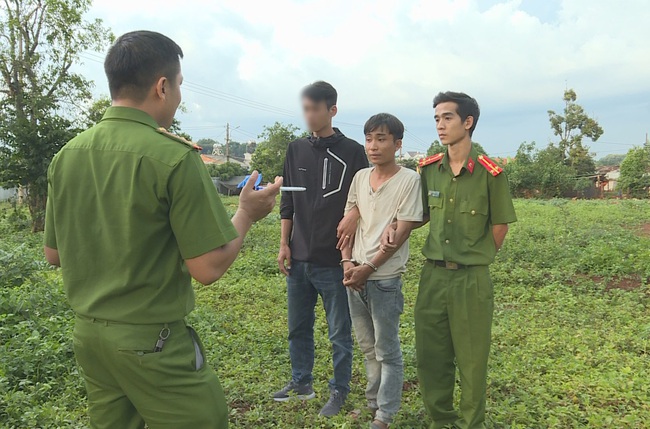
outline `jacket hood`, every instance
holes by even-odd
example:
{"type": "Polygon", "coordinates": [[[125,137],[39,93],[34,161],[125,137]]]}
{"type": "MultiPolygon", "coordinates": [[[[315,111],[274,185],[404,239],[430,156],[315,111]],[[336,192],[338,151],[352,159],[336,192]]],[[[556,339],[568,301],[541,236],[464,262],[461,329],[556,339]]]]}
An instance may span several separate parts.
{"type": "Polygon", "coordinates": [[[342,140],[346,138],[344,134],[337,128],[333,128],[334,134],[330,136],[326,137],[321,137],[309,136],[308,141],[316,148],[328,148],[342,140]]]}

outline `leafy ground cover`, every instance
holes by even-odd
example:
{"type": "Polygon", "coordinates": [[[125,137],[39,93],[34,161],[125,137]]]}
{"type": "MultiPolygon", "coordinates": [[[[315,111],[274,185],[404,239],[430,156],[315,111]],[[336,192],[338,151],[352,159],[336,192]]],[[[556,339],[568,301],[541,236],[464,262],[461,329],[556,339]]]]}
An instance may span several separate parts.
{"type": "MultiPolygon", "coordinates": [[[[515,203],[520,221],[512,227],[507,243],[492,268],[496,304],[488,398],[489,425],[495,428],[650,428],[650,204],[646,201],[538,201],[520,200],[515,203]]],[[[197,287],[197,309],[189,318],[202,336],[210,363],[217,369],[230,402],[232,428],[365,428],[368,422],[343,415],[327,421],[316,416],[327,395],[327,380],[332,371],[323,310],[319,308],[316,326],[317,359],[315,371],[316,401],[274,404],[268,396],[287,381],[290,375],[286,339],[286,306],[284,280],[278,273],[275,260],[280,218],[276,213],[254,227],[240,258],[224,278],[211,287],[197,287]]],[[[4,205],[0,212],[0,428],[86,428],[84,388],[74,362],[70,338],[72,314],[65,302],[59,273],[47,267],[41,256],[41,235],[30,234],[25,214],[4,205]]],[[[425,428],[426,418],[419,396],[415,367],[413,316],[424,231],[417,231],[411,240],[412,258],[405,279],[406,303],[401,332],[406,367],[404,403],[395,428],[425,428]]],[[[363,405],[363,361],[357,350],[348,412],[363,405]]],[[[224,199],[229,211],[235,210],[237,199],[224,199]]]]}

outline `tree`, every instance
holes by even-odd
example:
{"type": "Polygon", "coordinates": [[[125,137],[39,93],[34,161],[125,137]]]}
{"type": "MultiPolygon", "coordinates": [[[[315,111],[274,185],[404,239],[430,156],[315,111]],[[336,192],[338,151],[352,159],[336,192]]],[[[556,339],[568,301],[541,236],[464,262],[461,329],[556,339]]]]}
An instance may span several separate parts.
{"type": "Polygon", "coordinates": [[[72,120],[81,112],[83,103],[89,100],[91,83],[82,76],[71,71],[71,67],[79,61],[79,54],[85,51],[99,51],[105,49],[112,36],[100,20],[88,21],[83,18],[91,4],[91,0],[4,0],[0,10],[0,111],[4,112],[0,120],[0,184],[7,186],[21,186],[26,190],[33,231],[41,231],[44,226],[44,216],[47,193],[47,169],[54,154],[71,138],[76,134],[80,125],[72,120]]]}
{"type": "Polygon", "coordinates": [[[416,171],[418,167],[418,161],[414,159],[402,159],[397,161],[397,164],[412,170],[416,171]]]}
{"type": "Polygon", "coordinates": [[[629,196],[639,198],[643,197],[647,198],[649,196],[650,180],[650,144],[643,147],[636,147],[630,150],[621,164],[620,171],[620,177],[616,188],[629,196]]]}
{"type": "MultiPolygon", "coordinates": [[[[442,153],[446,152],[445,146],[441,144],[438,140],[434,140],[434,141],[431,145],[427,151],[427,156],[434,155],[438,153],[442,153]]],[[[477,149],[477,151],[481,154],[487,155],[487,153],[483,147],[477,142],[472,142],[473,146],[477,149]]]]}
{"type": "Polygon", "coordinates": [[[427,156],[435,155],[436,154],[446,152],[445,148],[438,140],[434,140],[430,146],[427,151],[427,156]]]}
{"type": "Polygon", "coordinates": [[[565,103],[563,114],[559,114],[552,110],[548,111],[549,119],[553,133],[559,138],[558,147],[561,151],[563,161],[568,165],[573,167],[579,176],[593,174],[595,168],[592,157],[589,153],[589,148],[583,145],[583,139],[586,138],[596,142],[604,132],[597,121],[586,114],[582,106],[576,103],[577,95],[573,89],[567,89],[564,93],[563,99],[565,103]]]}
{"type": "Polygon", "coordinates": [[[622,154],[609,154],[605,156],[598,160],[596,164],[599,166],[620,166],[623,160],[625,159],[626,155],[622,154]]]}
{"type": "Polygon", "coordinates": [[[525,142],[520,145],[514,160],[508,163],[504,168],[507,173],[512,193],[518,197],[526,197],[537,196],[545,198],[561,197],[574,188],[576,184],[574,169],[564,164],[561,149],[552,144],[541,150],[537,150],[534,142],[530,143],[525,142]]]}
{"type": "Polygon", "coordinates": [[[213,154],[214,148],[214,146],[219,144],[216,140],[208,138],[204,138],[197,141],[196,144],[199,145],[202,149],[201,153],[204,154],[213,154]]]}
{"type": "Polygon", "coordinates": [[[111,105],[111,98],[103,96],[93,101],[86,115],[85,122],[86,128],[90,128],[100,122],[104,115],[106,111],[111,105]]]}
{"type": "Polygon", "coordinates": [[[284,162],[288,145],[291,141],[296,140],[299,136],[297,132],[299,128],[291,124],[286,125],[278,122],[271,126],[265,126],[263,133],[258,137],[262,140],[257,144],[255,152],[252,158],[252,169],[259,171],[268,180],[272,181],[274,177],[282,175],[284,162]]]}
{"type": "Polygon", "coordinates": [[[535,142],[528,143],[524,141],[518,148],[514,161],[508,162],[504,168],[507,175],[512,194],[516,197],[528,197],[532,196],[538,185],[537,176],[534,166],[534,160],[536,152],[535,142]]]}
{"type": "Polygon", "coordinates": [[[229,180],[234,177],[239,176],[243,176],[248,174],[248,170],[244,167],[237,163],[227,162],[227,163],[216,165],[212,164],[207,166],[209,172],[212,177],[216,177],[223,181],[229,180]]]}
{"type": "Polygon", "coordinates": [[[537,189],[539,192],[539,196],[547,198],[555,198],[562,197],[575,188],[575,172],[572,167],[565,164],[562,149],[555,145],[550,144],[545,148],[540,150],[535,154],[533,167],[537,177],[537,189]]]}

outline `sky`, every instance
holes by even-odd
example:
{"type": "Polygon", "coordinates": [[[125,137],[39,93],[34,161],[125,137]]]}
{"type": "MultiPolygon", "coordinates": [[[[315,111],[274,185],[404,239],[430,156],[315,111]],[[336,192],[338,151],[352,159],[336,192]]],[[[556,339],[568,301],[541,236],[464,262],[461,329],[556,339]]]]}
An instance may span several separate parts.
{"type": "MultiPolygon", "coordinates": [[[[477,98],[482,111],[474,137],[493,156],[512,156],[523,141],[536,141],[539,147],[556,140],[550,129],[547,110],[563,110],[562,93],[568,87],[577,91],[579,104],[603,126],[605,132],[597,143],[587,142],[598,157],[613,153],[626,153],[632,146],[642,144],[650,127],[650,3],[646,0],[607,1],[601,0],[284,0],[192,0],[162,2],[158,0],[95,0],[87,17],[100,18],[116,35],[139,29],[159,31],[175,40],[185,52],[183,96],[188,112],[179,114],[183,129],[195,139],[212,138],[223,142],[226,122],[233,128],[232,138],[237,141],[255,140],[265,126],[278,121],[303,127],[298,96],[303,85],[321,79],[331,83],[339,90],[338,114],[334,122],[348,137],[363,141],[362,124],[372,115],[383,111],[395,114],[406,125],[405,150],[425,151],[436,137],[431,99],[441,90],[463,91],[477,98]]],[[[107,95],[108,91],[102,67],[104,53],[85,52],[75,69],[95,81],[95,95],[107,95]]]]}

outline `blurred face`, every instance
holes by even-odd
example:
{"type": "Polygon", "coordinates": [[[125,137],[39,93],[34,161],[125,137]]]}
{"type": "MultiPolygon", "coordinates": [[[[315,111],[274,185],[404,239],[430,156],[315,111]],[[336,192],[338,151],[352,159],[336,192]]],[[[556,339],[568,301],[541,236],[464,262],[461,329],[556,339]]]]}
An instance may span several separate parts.
{"type": "Polygon", "coordinates": [[[307,97],[302,97],[302,105],[305,121],[310,132],[317,132],[331,125],[332,119],[336,114],[337,110],[337,106],[332,106],[329,110],[325,101],[316,102],[307,97]]]}
{"type": "Polygon", "coordinates": [[[445,102],[437,105],[435,109],[435,115],[434,117],[440,142],[445,146],[457,144],[469,136],[469,132],[473,123],[473,117],[469,116],[464,122],[457,112],[457,104],[453,102],[445,102]]]}
{"type": "Polygon", "coordinates": [[[366,134],[365,139],[366,152],[370,161],[377,166],[381,166],[393,163],[395,163],[395,152],[401,148],[402,144],[402,140],[394,140],[394,136],[389,133],[387,127],[383,126],[366,134]]]}
{"type": "Polygon", "coordinates": [[[183,82],[183,76],[180,70],[174,79],[162,78],[159,81],[159,95],[161,99],[161,122],[161,125],[168,129],[171,125],[177,110],[182,100],[181,86],[183,82]]]}

